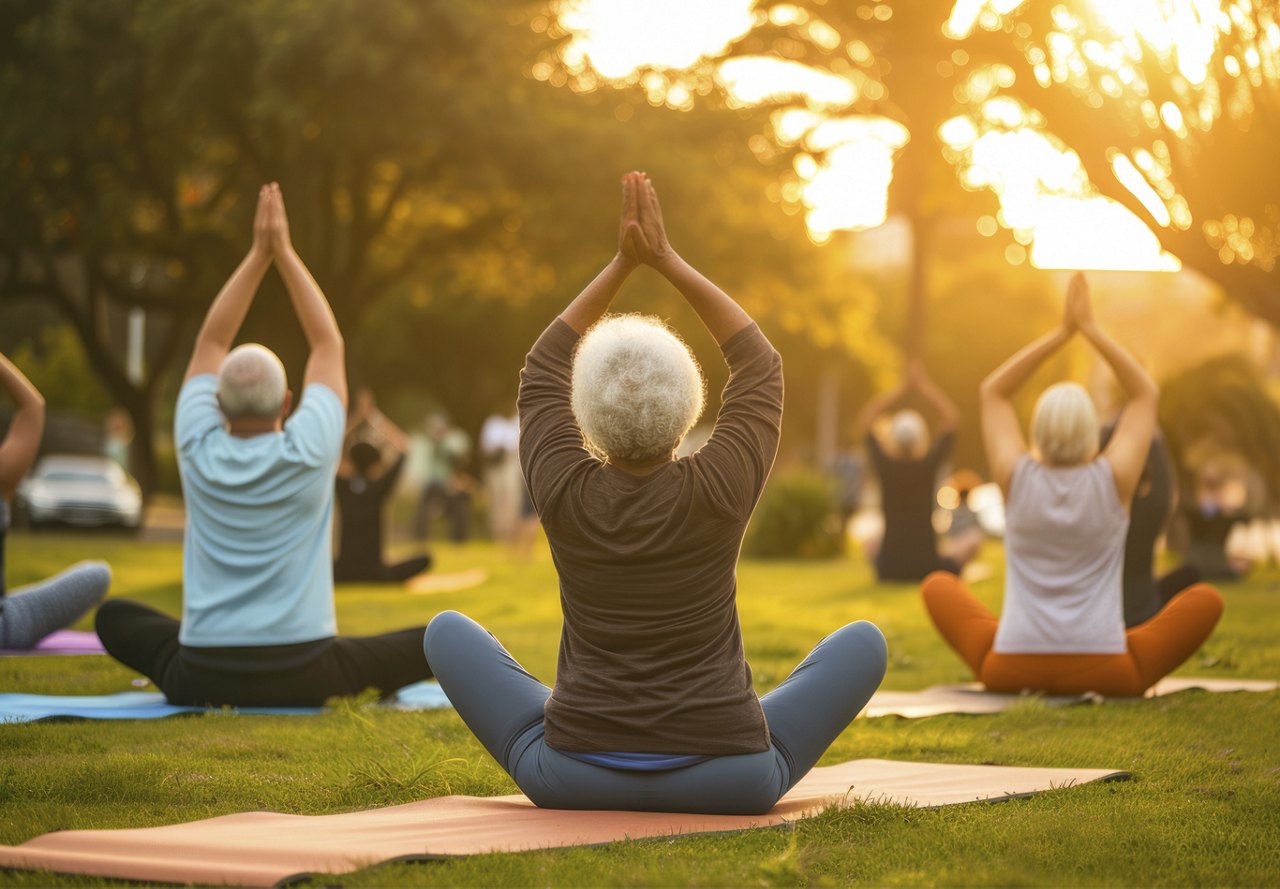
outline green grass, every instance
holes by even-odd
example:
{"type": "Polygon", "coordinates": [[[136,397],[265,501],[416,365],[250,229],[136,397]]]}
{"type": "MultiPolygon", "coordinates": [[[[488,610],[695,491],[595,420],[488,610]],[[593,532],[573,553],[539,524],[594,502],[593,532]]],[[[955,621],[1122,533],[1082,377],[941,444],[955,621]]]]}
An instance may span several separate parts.
{"type": "MultiPolygon", "coordinates": [[[[1029,800],[921,811],[869,804],[831,812],[786,829],[383,867],[315,881],[322,884],[444,886],[845,885],[1280,885],[1280,694],[1190,692],[1155,701],[1114,701],[1053,710],[1031,699],[997,716],[860,720],[837,740],[824,762],[863,757],[968,763],[1128,769],[1135,780],[1048,792],[1029,800]]],[[[514,792],[514,786],[451,712],[400,713],[346,705],[320,716],[284,718],[211,714],[138,722],[67,722],[0,726],[0,843],[13,844],[56,829],[138,827],[258,809],[313,815],[396,804],[451,793],[483,795],[514,792]]],[[[826,632],[855,618],[880,624],[891,645],[887,688],[912,689],[969,678],[961,663],[936,637],[912,586],[877,586],[860,560],[742,564],[739,605],[747,648],[760,692],[773,687],[826,632]]],[[[397,589],[345,586],[337,594],[340,627],[353,635],[424,624],[440,609],[458,609],[487,625],[532,672],[551,680],[560,622],[554,569],[545,550],[523,563],[488,545],[436,548],[441,571],[486,567],[491,579],[476,590],[412,597],[397,589]]],[[[15,585],[44,576],[87,554],[108,559],[116,570],[113,593],[177,612],[180,599],[180,547],[114,538],[41,535],[10,540],[10,581],[15,585]]],[[[1280,576],[1270,573],[1224,588],[1228,609],[1215,635],[1180,674],[1280,678],[1280,576]]],[[[105,693],[128,689],[135,675],[104,657],[0,659],[0,690],[44,693],[105,693]]],[[[3,885],[113,885],[104,880],[0,871],[3,885]]],[[[999,548],[983,554],[997,574],[975,590],[994,605],[1000,595],[999,548]]]]}

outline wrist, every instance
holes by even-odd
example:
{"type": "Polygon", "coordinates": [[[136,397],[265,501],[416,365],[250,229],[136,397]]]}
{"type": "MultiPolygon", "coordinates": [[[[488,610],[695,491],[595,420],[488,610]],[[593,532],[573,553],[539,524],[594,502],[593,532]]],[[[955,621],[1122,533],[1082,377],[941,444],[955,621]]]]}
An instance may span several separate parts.
{"type": "Polygon", "coordinates": [[[248,254],[248,258],[253,261],[259,263],[269,263],[272,257],[272,251],[269,245],[261,243],[255,241],[251,246],[248,254]]]}
{"type": "Polygon", "coordinates": [[[614,256],[610,264],[615,267],[628,273],[634,270],[639,265],[639,261],[620,251],[614,256]]]}
{"type": "Polygon", "coordinates": [[[668,276],[678,268],[683,262],[680,256],[672,249],[669,248],[661,254],[655,257],[651,264],[653,268],[665,276],[668,276]]]}

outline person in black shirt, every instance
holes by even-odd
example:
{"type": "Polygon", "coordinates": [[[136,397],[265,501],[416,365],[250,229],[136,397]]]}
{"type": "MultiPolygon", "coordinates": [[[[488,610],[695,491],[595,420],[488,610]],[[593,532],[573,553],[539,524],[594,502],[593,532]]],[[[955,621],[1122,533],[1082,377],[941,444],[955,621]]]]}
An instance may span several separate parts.
{"type": "MultiPolygon", "coordinates": [[[[1146,463],[1131,505],[1130,523],[1125,546],[1123,575],[1124,611],[1126,628],[1132,628],[1149,620],[1180,591],[1197,583],[1201,578],[1201,572],[1188,563],[1158,578],[1154,577],[1154,556],[1156,542],[1167,527],[1175,499],[1174,476],[1172,462],[1162,435],[1157,431],[1152,440],[1146,463]]],[[[1115,429],[1115,424],[1111,423],[1102,431],[1101,447],[1105,449],[1115,429]]]]}
{"type": "Polygon", "coordinates": [[[334,580],[342,582],[402,582],[428,569],[432,559],[425,555],[387,566],[382,559],[382,517],[384,503],[394,488],[404,464],[408,442],[404,433],[378,410],[368,390],[362,390],[357,397],[357,405],[348,429],[349,441],[361,427],[366,426],[383,439],[397,453],[394,461],[384,469],[382,454],[378,447],[368,441],[357,440],[349,446],[346,459],[336,478],[336,494],[341,526],[338,554],[334,564],[334,580]]]}
{"type": "Polygon", "coordinates": [[[864,438],[870,462],[880,482],[884,527],[883,537],[864,546],[874,565],[881,581],[919,581],[937,569],[958,574],[964,565],[976,553],[980,538],[946,556],[939,553],[932,520],[939,472],[952,451],[959,414],[954,402],[928,377],[918,360],[911,360],[902,386],[872,400],[862,409],[855,427],[859,437],[864,438]],[[930,447],[927,425],[919,413],[910,409],[896,411],[883,442],[872,429],[873,423],[884,414],[898,407],[911,393],[917,393],[939,414],[938,436],[930,447]]]}

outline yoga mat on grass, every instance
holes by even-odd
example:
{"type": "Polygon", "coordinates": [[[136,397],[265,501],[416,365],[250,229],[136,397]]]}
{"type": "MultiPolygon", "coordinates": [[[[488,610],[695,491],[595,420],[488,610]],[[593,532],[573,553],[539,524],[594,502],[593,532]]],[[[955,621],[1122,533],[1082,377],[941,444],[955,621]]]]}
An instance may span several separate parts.
{"type": "MultiPolygon", "coordinates": [[[[1019,701],[1028,699],[1031,695],[988,692],[979,682],[966,684],[935,686],[922,691],[906,692],[881,690],[876,692],[860,715],[868,717],[893,716],[916,718],[949,714],[979,715],[1003,712],[1019,701]]],[[[1165,677],[1148,691],[1146,697],[1158,697],[1193,689],[1217,693],[1238,691],[1265,692],[1280,689],[1280,683],[1270,680],[1217,678],[1165,677]]],[[[1034,695],[1037,699],[1050,706],[1060,706],[1100,700],[1096,695],[1062,696],[1034,695]]]]}
{"type": "Polygon", "coordinates": [[[517,852],[649,838],[732,831],[781,825],[856,801],[891,802],[916,808],[1015,798],[1093,781],[1128,777],[1127,773],[1101,769],[1072,769],[934,764],[865,759],[812,770],[769,814],[755,816],[721,816],[538,809],[522,795],[487,798],[451,796],[380,809],[317,817],[255,811],[149,829],[55,831],[14,847],[0,846],[0,867],[85,874],[134,880],[268,886],[314,873],[342,874],[380,863],[499,852],[517,852]]]}
{"type": "MultiPolygon", "coordinates": [[[[0,694],[0,723],[28,722],[56,718],[103,719],[120,719],[129,720],[162,718],[184,713],[223,712],[225,708],[212,708],[170,705],[160,692],[124,692],[110,695],[94,696],[39,695],[10,693],[0,694]]],[[[430,681],[406,686],[380,705],[399,710],[421,710],[450,707],[449,701],[437,683],[430,681]]],[[[245,715],[313,715],[323,712],[323,708],[279,708],[243,707],[225,709],[225,711],[245,715]]]]}
{"type": "Polygon", "coordinates": [[[106,653],[96,633],[86,631],[64,630],[55,631],[38,642],[31,649],[0,649],[0,657],[54,655],[89,655],[106,653]]]}

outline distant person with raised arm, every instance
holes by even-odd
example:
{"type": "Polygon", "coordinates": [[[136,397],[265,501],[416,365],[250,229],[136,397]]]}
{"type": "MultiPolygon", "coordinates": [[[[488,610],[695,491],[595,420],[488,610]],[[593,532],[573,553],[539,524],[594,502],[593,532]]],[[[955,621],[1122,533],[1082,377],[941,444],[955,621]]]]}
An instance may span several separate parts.
{"type": "Polygon", "coordinates": [[[431,556],[421,555],[390,565],[383,561],[383,516],[385,503],[394,490],[404,465],[409,444],[407,435],[378,409],[372,391],[363,388],[357,395],[356,406],[348,422],[347,457],[340,466],[336,482],[336,491],[340,529],[338,554],[334,564],[334,580],[344,582],[399,583],[427,570],[431,564],[431,556]],[[380,440],[395,454],[389,465],[384,465],[383,451],[376,444],[359,435],[366,432],[380,440]]]}
{"type": "Polygon", "coordinates": [[[1198,584],[1177,594],[1154,618],[1126,632],[1122,579],[1130,508],[1148,456],[1155,429],[1158,387],[1137,361],[1095,323],[1085,279],[1079,273],[1071,280],[1063,324],[1021,350],[986,378],[981,387],[982,430],[990,469],[1005,495],[1007,569],[1003,613],[998,619],[951,573],[932,574],[922,586],[925,605],[940,632],[989,690],[1007,692],[1029,689],[1055,694],[1097,693],[1118,696],[1138,696],[1192,655],[1211,633],[1223,610],[1222,596],[1212,587],[1198,584]],[[1109,365],[1129,399],[1106,448],[1099,453],[1099,420],[1091,399],[1079,384],[1061,382],[1048,388],[1037,402],[1031,425],[1032,446],[1028,448],[1011,398],[1038,368],[1079,333],[1109,365]]]}
{"type": "Polygon", "coordinates": [[[655,190],[643,173],[626,175],[618,254],[540,336],[526,359],[519,395],[520,459],[558,569],[564,623],[554,691],[531,675],[481,626],[454,611],[433,618],[424,641],[427,656],[461,718],[533,802],[542,807],[749,814],[765,812],[809,770],[867,702],[886,671],[886,646],[880,631],[867,621],[852,623],[826,637],[783,683],[761,699],[754,691],[736,609],[736,567],[743,534],[773,465],[783,412],[782,360],[753,320],[736,302],[683,260],[667,241],[655,190]],[[683,295],[719,344],[730,374],[708,443],[689,456],[676,458],[676,451],[704,408],[704,377],[688,346],[657,318],[635,315],[603,317],[624,281],[641,262],[655,269],[683,295]]]}
{"type": "Polygon", "coordinates": [[[18,484],[34,462],[42,437],[45,419],[45,402],[39,391],[5,355],[0,354],[0,386],[15,406],[7,432],[0,442],[0,649],[30,649],[46,636],[75,622],[106,596],[111,578],[109,567],[103,562],[82,562],[48,580],[11,591],[6,590],[5,559],[6,536],[10,521],[10,504],[18,484]]]}
{"type": "Polygon", "coordinates": [[[855,423],[855,439],[863,440],[880,486],[884,528],[882,536],[863,545],[881,581],[919,581],[933,571],[942,570],[958,573],[976,553],[982,539],[971,535],[960,540],[952,552],[941,555],[932,521],[940,473],[952,451],[960,414],[955,404],[930,378],[917,358],[910,361],[902,385],[871,400],[861,411],[855,423]],[[938,414],[935,440],[930,443],[928,426],[919,412],[899,407],[913,393],[919,394],[938,414]],[[894,410],[883,439],[874,428],[878,418],[894,410]]]}
{"type": "Polygon", "coordinates": [[[199,333],[179,397],[175,417],[175,440],[187,515],[184,543],[184,592],[182,623],[141,604],[111,599],[98,612],[97,629],[110,655],[153,680],[172,703],[185,705],[316,706],[331,697],[357,694],[371,687],[385,694],[431,675],[419,646],[423,627],[366,638],[338,637],[334,607],[331,545],[335,472],[342,453],[347,393],[344,342],[328,303],[292,246],[280,187],[271,183],[260,190],[251,249],[212,303],[199,333]],[[232,345],[268,268],[275,262],[310,348],[300,408],[290,416],[292,400],[281,361],[261,344],[232,345]]]}

